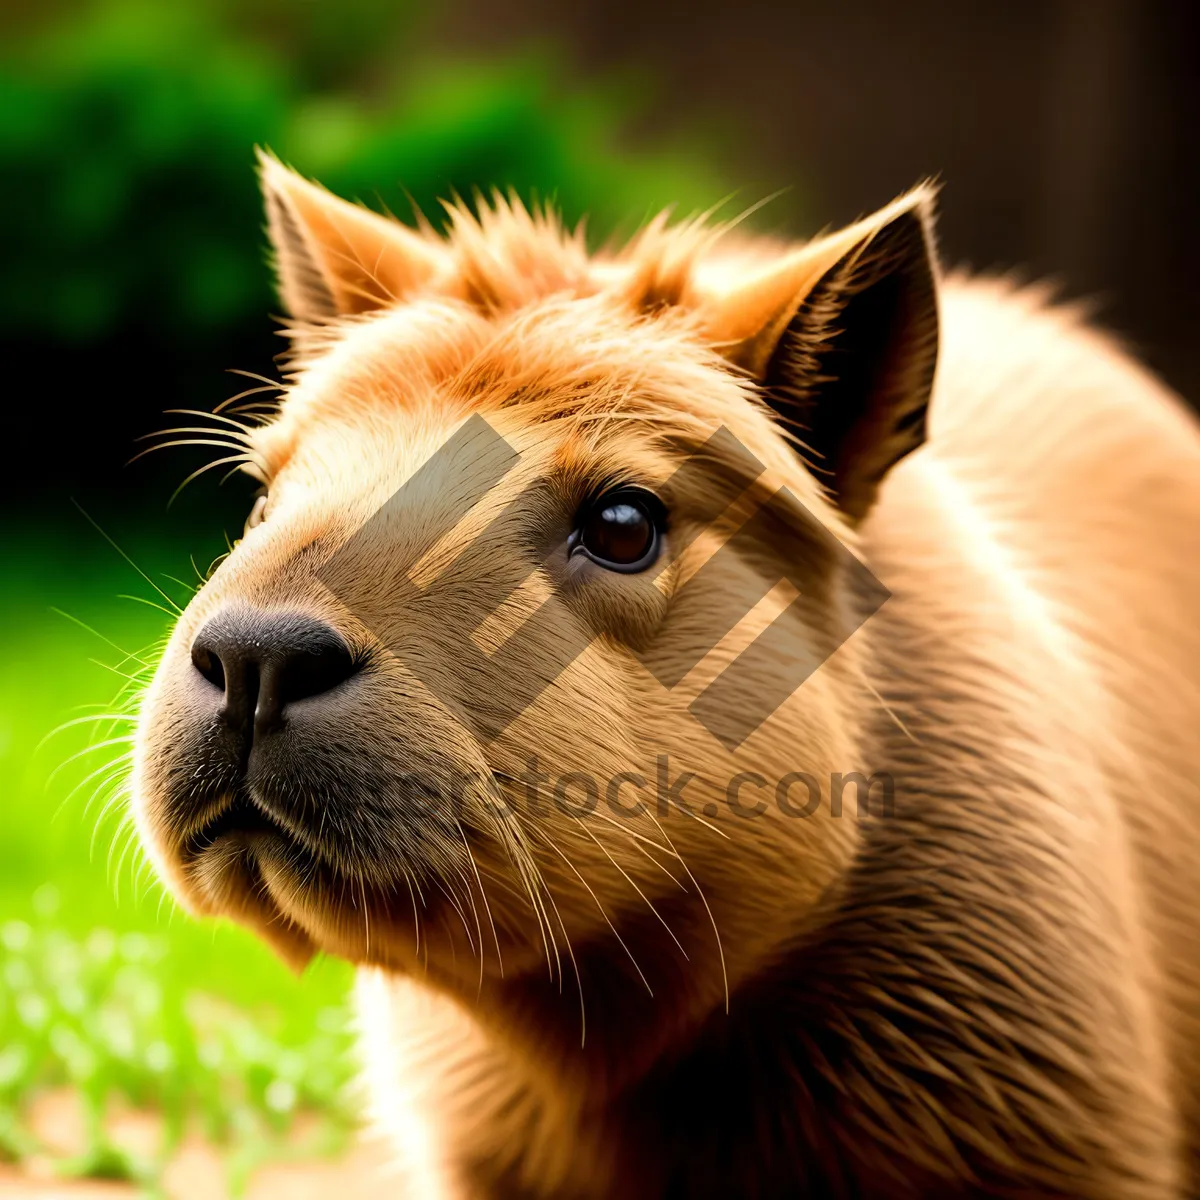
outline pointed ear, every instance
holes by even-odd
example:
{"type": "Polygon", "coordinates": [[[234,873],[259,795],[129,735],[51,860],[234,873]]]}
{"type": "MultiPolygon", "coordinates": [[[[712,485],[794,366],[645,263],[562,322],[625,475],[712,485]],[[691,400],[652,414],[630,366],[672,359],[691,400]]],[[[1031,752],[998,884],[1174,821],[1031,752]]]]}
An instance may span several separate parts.
{"type": "Polygon", "coordinates": [[[712,338],[725,344],[727,357],[756,377],[769,404],[812,452],[814,472],[828,484],[839,507],[855,522],[866,514],[884,477],[894,464],[924,441],[926,410],[932,385],[938,346],[937,284],[931,228],[933,189],[924,185],[859,223],[800,248],[775,267],[725,293],[713,307],[707,324],[712,338]]]}
{"type": "Polygon", "coordinates": [[[302,321],[317,321],[343,315],[361,313],[392,305],[433,278],[443,268],[443,254],[434,243],[397,222],[342,200],[283,166],[277,159],[260,150],[258,154],[260,177],[280,296],[289,314],[302,321]]]}

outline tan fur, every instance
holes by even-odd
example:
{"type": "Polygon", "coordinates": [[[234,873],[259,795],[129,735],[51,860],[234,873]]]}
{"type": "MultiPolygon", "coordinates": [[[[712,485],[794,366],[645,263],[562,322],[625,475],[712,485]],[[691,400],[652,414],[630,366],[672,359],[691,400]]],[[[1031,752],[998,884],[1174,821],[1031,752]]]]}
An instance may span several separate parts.
{"type": "MultiPolygon", "coordinates": [[[[315,293],[341,297],[337,314],[304,313],[305,279],[291,277],[296,365],[278,416],[252,434],[253,469],[271,483],[267,519],[242,540],[182,616],[142,710],[136,783],[137,816],[156,865],[188,906],[242,918],[298,963],[319,947],[359,962],[365,1062],[378,1120],[394,1137],[409,1196],[774,1195],[757,1166],[795,1152],[795,1194],[1184,1197],[1200,1185],[1200,959],[1193,880],[1200,847],[1200,623],[1197,619],[1200,435],[1179,403],[1107,339],[1035,292],[997,281],[946,278],[941,287],[942,347],[926,445],[896,466],[858,527],[841,514],[757,395],[764,353],[821,273],[880,226],[869,224],[786,255],[694,225],[651,227],[621,255],[595,258],[550,215],[499,200],[477,219],[456,207],[446,242],[352,211],[268,161],[267,194],[300,195],[322,215],[303,235],[331,246],[315,293]],[[405,665],[417,654],[468,694],[435,612],[389,610],[389,582],[361,570],[363,608],[348,612],[315,577],[322,566],[471,413],[480,413],[522,453],[522,463],[419,568],[433,578],[529,480],[547,474],[566,497],[613,472],[667,481],[682,453],[723,425],[768,468],[760,492],[785,484],[823,527],[863,557],[893,598],[736,750],[726,750],[687,713],[687,704],[792,596],[775,593],[670,692],[619,643],[668,652],[705,613],[680,611],[682,587],[738,524],[735,513],[705,527],[662,576],[662,610],[629,609],[618,577],[592,580],[578,610],[607,630],[491,745],[476,741],[405,665]],[[179,847],[210,812],[181,817],[171,747],[188,742],[187,651],[205,620],[231,602],[309,612],[330,622],[357,648],[404,645],[380,660],[341,720],[346,777],[448,763],[478,773],[460,829],[431,836],[419,865],[382,839],[372,869],[348,857],[342,870],[363,889],[358,905],[297,874],[284,850],[255,843],[262,887],[247,889],[216,850],[202,869],[184,866],[179,847]],[[659,753],[698,777],[685,794],[702,821],[684,815],[495,817],[481,779],[511,790],[532,750],[551,772],[655,775],[659,753]],[[774,780],[790,771],[892,773],[896,813],[737,818],[725,803],[725,781],[747,769],[774,780]],[[388,279],[372,286],[371,230],[387,248],[388,279]],[[412,894],[418,866],[444,890],[412,894]]],[[[480,635],[494,647],[550,594],[543,573],[480,635]]],[[[671,529],[685,528],[698,496],[674,497],[671,529]]],[[[389,531],[388,555],[418,539],[405,528],[389,531]]]]}

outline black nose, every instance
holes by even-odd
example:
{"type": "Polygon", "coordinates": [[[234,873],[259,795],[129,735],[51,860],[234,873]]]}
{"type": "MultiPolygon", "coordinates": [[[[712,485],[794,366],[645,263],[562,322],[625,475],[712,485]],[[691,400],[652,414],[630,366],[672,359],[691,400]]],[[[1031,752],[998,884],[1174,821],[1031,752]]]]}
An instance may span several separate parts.
{"type": "Polygon", "coordinates": [[[190,658],[202,677],[224,692],[223,715],[230,726],[249,735],[261,736],[283,725],[288,704],[328,692],[354,674],[359,666],[340,636],[331,627],[302,615],[243,610],[219,614],[204,625],[193,644],[190,658]]]}

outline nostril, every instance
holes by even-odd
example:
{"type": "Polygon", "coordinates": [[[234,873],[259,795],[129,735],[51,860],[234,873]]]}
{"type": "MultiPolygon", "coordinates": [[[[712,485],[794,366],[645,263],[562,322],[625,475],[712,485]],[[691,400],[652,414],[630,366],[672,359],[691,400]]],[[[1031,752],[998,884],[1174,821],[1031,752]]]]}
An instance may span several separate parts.
{"type": "Polygon", "coordinates": [[[279,689],[282,703],[286,704],[330,691],[357,671],[357,664],[344,643],[330,630],[314,638],[312,643],[284,658],[279,668],[279,689]]]}
{"type": "Polygon", "coordinates": [[[255,716],[255,733],[264,734],[283,725],[287,707],[296,702],[327,693],[356,673],[359,665],[341,638],[331,628],[313,623],[293,628],[286,644],[274,658],[265,665],[261,676],[255,716]]]}
{"type": "Polygon", "coordinates": [[[211,647],[203,643],[198,639],[193,645],[191,652],[192,663],[199,673],[209,682],[222,691],[225,690],[225,672],[220,657],[211,647]]]}

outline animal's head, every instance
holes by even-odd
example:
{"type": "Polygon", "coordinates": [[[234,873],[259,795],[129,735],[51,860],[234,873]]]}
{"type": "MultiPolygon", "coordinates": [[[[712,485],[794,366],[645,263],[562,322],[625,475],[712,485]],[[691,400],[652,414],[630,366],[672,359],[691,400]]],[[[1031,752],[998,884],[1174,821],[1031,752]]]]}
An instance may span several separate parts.
{"type": "Polygon", "coordinates": [[[807,782],[778,793],[784,775],[857,770],[862,637],[841,645],[863,600],[861,567],[847,549],[892,465],[920,443],[936,351],[935,281],[928,241],[929,193],[919,189],[857,225],[798,247],[723,243],[719,229],[655,222],[618,255],[594,258],[552,218],[498,199],[474,217],[455,207],[445,239],[349,205],[264,158],[262,176],[282,298],[292,318],[293,366],[279,411],[244,432],[246,467],[263,486],[243,537],[182,614],[142,708],[135,774],[136,817],[156,865],[185,905],[245,921],[296,962],[320,949],[402,970],[418,967],[469,995],[576,957],[582,973],[664,986],[680,977],[705,996],[724,987],[716,925],[731,979],[763,948],[764,912],[806,913],[854,854],[854,814],[830,815],[828,793],[813,812],[807,782]]]}

